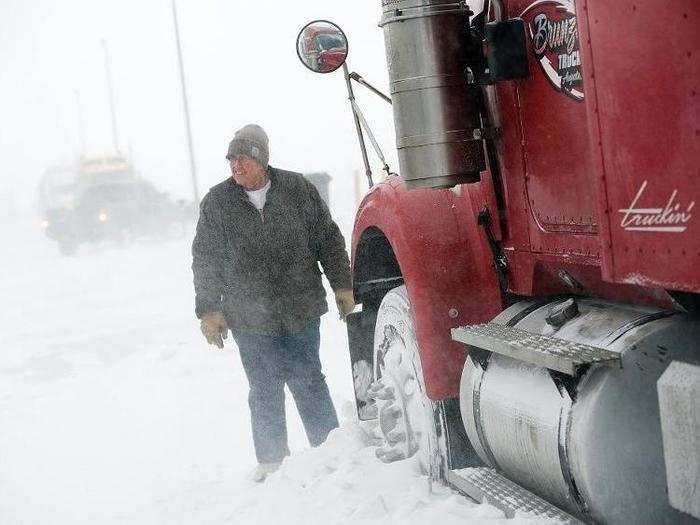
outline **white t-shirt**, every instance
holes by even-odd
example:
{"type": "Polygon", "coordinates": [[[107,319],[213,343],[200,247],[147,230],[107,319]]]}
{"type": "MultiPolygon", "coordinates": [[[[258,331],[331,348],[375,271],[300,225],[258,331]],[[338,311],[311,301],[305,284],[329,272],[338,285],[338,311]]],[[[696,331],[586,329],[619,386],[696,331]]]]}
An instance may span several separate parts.
{"type": "Polygon", "coordinates": [[[266,184],[261,188],[257,190],[245,190],[249,198],[250,202],[254,205],[257,210],[262,210],[265,204],[266,200],[266,195],[271,185],[270,179],[266,184]]]}

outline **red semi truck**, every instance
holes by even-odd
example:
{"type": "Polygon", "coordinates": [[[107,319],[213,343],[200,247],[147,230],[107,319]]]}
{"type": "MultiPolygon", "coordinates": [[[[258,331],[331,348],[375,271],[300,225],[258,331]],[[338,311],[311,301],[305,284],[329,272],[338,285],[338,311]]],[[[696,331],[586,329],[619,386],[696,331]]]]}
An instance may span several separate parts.
{"type": "Polygon", "coordinates": [[[485,498],[511,515],[520,510],[571,521],[610,523],[697,523],[700,515],[700,214],[699,80],[700,4],[694,0],[508,0],[499,1],[383,0],[383,19],[400,173],[372,187],[358,208],[352,239],[353,288],[362,310],[348,317],[348,331],[359,418],[378,419],[378,458],[388,462],[416,456],[430,474],[478,500],[485,498]]]}

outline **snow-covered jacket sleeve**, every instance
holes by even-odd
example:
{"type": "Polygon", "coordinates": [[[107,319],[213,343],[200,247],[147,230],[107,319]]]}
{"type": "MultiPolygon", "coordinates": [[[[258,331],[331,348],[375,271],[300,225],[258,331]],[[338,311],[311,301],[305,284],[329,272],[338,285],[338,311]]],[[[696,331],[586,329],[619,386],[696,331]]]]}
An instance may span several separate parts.
{"type": "Polygon", "coordinates": [[[326,204],[313,184],[307,183],[309,197],[311,201],[312,219],[312,241],[314,245],[314,250],[326,276],[333,290],[346,289],[352,289],[350,265],[344,238],[338,226],[333,219],[326,204]]]}
{"type": "Polygon", "coordinates": [[[224,288],[223,272],[225,261],[225,238],[222,219],[222,212],[211,192],[205,196],[200,205],[200,213],[195,236],[192,246],[192,266],[196,296],[195,303],[195,312],[198,318],[208,311],[221,311],[222,296],[224,288]]]}

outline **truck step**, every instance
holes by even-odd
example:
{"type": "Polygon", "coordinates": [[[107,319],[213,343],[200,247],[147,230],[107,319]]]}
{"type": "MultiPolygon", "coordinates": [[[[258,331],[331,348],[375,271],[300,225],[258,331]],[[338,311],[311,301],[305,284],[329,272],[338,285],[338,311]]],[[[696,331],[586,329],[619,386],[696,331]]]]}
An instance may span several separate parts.
{"type": "Polygon", "coordinates": [[[447,471],[447,480],[451,485],[480,503],[487,502],[503,511],[508,519],[514,518],[517,513],[523,513],[532,518],[557,520],[563,523],[581,524],[582,522],[498,473],[494,468],[478,467],[447,471]]]}
{"type": "Polygon", "coordinates": [[[612,367],[620,367],[620,355],[605,349],[552,337],[531,333],[521,329],[493,323],[486,323],[455,328],[451,329],[452,339],[481,349],[500,354],[535,365],[558,371],[575,377],[579,367],[597,363],[612,367]]]}

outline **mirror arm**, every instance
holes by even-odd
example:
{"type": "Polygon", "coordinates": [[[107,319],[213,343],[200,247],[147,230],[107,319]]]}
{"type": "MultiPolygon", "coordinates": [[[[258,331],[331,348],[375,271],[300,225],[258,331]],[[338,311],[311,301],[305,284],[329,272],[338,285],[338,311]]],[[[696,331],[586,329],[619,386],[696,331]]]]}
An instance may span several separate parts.
{"type": "Polygon", "coordinates": [[[369,83],[362,77],[356,72],[349,73],[349,77],[365,87],[376,94],[390,104],[392,104],[391,98],[387,96],[380,91],[369,83]]]}
{"type": "Polygon", "coordinates": [[[370,189],[373,185],[372,175],[361,126],[359,117],[355,110],[356,105],[348,68],[345,61],[342,66],[348,92],[348,97],[350,101],[361,151],[366,175],[370,189]]]}
{"type": "Polygon", "coordinates": [[[376,153],[383,165],[383,169],[387,174],[387,176],[392,174],[381,149],[374,136],[358,105],[355,100],[351,100],[353,111],[356,116],[359,120],[363,129],[365,130],[376,153]]]}

